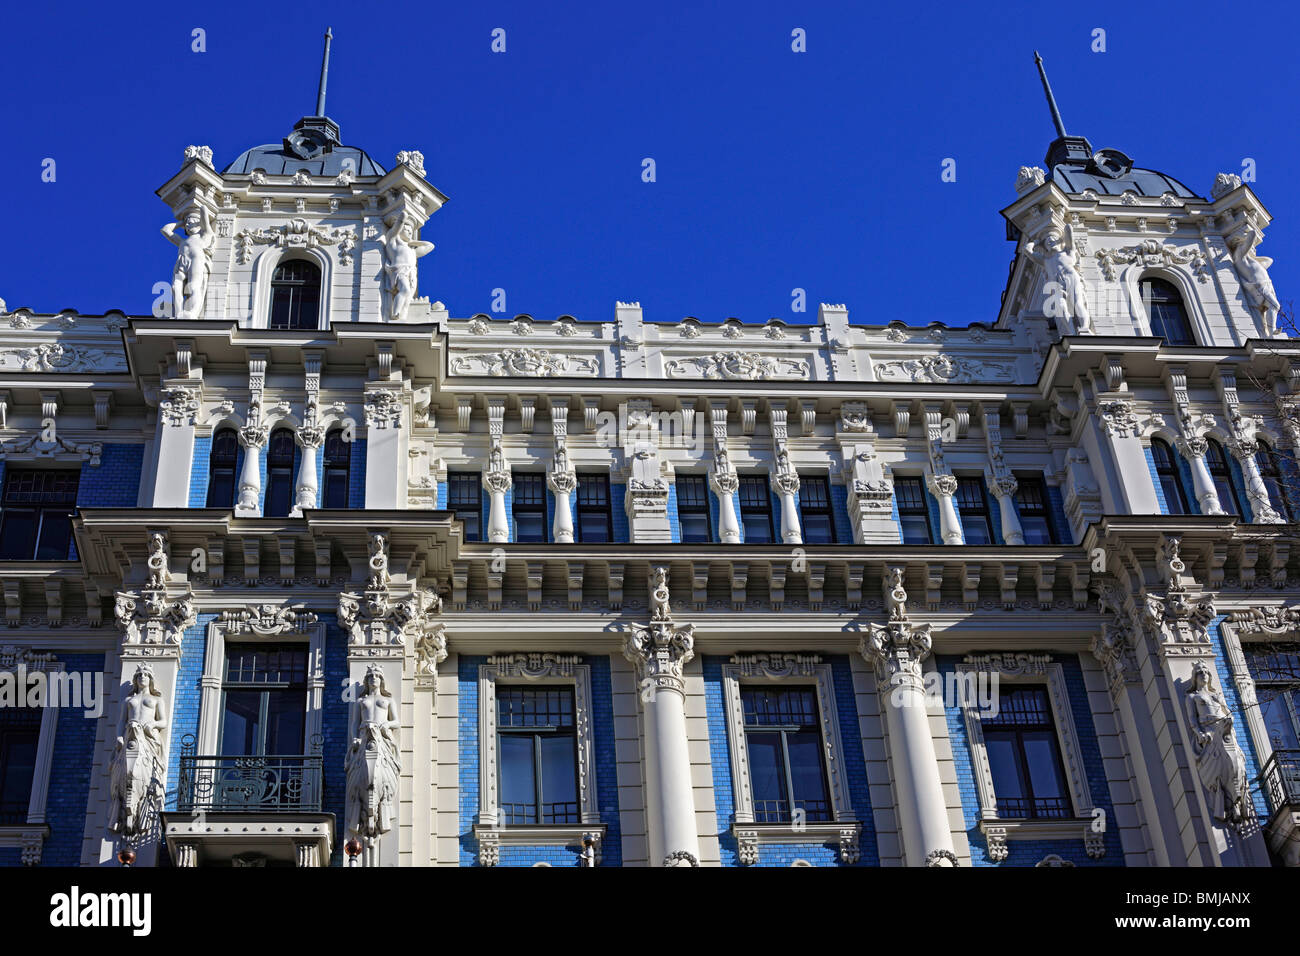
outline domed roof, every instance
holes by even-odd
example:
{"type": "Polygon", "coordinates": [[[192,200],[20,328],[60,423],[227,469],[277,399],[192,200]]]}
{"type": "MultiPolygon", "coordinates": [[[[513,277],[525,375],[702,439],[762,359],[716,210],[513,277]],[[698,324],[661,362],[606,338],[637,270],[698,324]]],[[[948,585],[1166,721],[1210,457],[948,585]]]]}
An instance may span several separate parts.
{"type": "Polygon", "coordinates": [[[1141,197],[1159,197],[1167,193],[1179,198],[1201,198],[1181,182],[1166,174],[1154,170],[1135,167],[1131,159],[1117,149],[1104,149],[1094,152],[1085,137],[1068,136],[1059,138],[1050,145],[1045,161],[1048,166],[1048,176],[1065,192],[1078,195],[1090,190],[1100,195],[1121,195],[1130,191],[1141,197]]]}
{"type": "Polygon", "coordinates": [[[225,168],[222,174],[247,175],[260,168],[268,175],[291,175],[301,170],[316,176],[336,176],[347,168],[357,177],[382,176],[387,171],[373,161],[363,149],[341,144],[338,125],[326,116],[302,117],[295,125],[292,133],[279,144],[266,144],[248,149],[225,168]]]}

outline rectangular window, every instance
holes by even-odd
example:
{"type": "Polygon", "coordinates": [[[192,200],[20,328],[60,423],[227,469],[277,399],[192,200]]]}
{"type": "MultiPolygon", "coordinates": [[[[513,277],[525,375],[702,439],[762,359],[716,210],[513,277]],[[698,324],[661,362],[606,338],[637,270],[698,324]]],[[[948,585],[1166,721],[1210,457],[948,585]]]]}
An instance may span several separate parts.
{"type": "Polygon", "coordinates": [[[675,481],[678,514],[682,543],[708,543],[712,541],[712,529],[709,512],[707,478],[702,475],[678,474],[675,481]]]}
{"type": "Polygon", "coordinates": [[[1051,520],[1045,483],[1040,476],[1017,476],[1018,490],[1016,496],[1016,506],[1026,545],[1039,545],[1059,543],[1051,520]]]}
{"type": "Polygon", "coordinates": [[[903,544],[930,544],[934,543],[923,480],[919,477],[901,477],[894,478],[894,492],[898,510],[902,540],[903,544]]]}
{"type": "Polygon", "coordinates": [[[304,753],[308,644],[227,644],[223,688],[223,715],[219,747],[222,756],[300,755],[304,753]]]}
{"type": "Polygon", "coordinates": [[[613,526],[610,502],[609,477],[605,474],[583,474],[578,476],[577,503],[577,541],[584,543],[597,543],[613,541],[613,526]]]}
{"type": "Polygon", "coordinates": [[[500,808],[505,825],[572,824],[580,822],[577,771],[574,696],[572,689],[563,687],[524,687],[498,686],[496,690],[500,808]]]}
{"type": "Polygon", "coordinates": [[[1272,750],[1300,750],[1300,683],[1300,647],[1293,651],[1283,649],[1253,650],[1248,644],[1244,649],[1250,674],[1256,683],[1256,694],[1272,750]]]}
{"type": "Polygon", "coordinates": [[[2,512],[0,519],[0,560],[67,560],[71,536],[71,516],[74,511],[80,476],[79,470],[37,470],[11,469],[5,475],[2,512]]]}
{"type": "Polygon", "coordinates": [[[981,722],[996,799],[997,815],[1001,818],[1068,818],[1072,812],[1047,690],[1040,686],[1017,686],[1002,692],[996,717],[981,713],[981,722]]]}
{"type": "Polygon", "coordinates": [[[0,825],[23,824],[27,822],[35,771],[42,711],[37,708],[0,707],[0,825]]]}
{"type": "Polygon", "coordinates": [[[970,545],[992,544],[993,540],[988,504],[983,477],[958,477],[957,502],[962,524],[964,543],[970,545]]]}
{"type": "Polygon", "coordinates": [[[772,518],[771,499],[766,476],[739,476],[739,502],[745,543],[772,543],[775,537],[772,518]]]}
{"type": "Polygon", "coordinates": [[[515,541],[522,543],[545,543],[547,538],[546,489],[544,474],[536,473],[515,473],[513,477],[513,514],[515,526],[515,541]]]}
{"type": "Polygon", "coordinates": [[[780,689],[764,687],[741,687],[741,697],[754,803],[755,823],[787,823],[792,821],[794,809],[803,809],[805,821],[828,821],[831,816],[815,690],[811,687],[780,689]]]}
{"type": "Polygon", "coordinates": [[[827,544],[835,542],[835,532],[829,492],[829,479],[821,476],[801,476],[799,498],[803,540],[806,544],[827,544]]]}
{"type": "Polygon", "coordinates": [[[464,540],[468,542],[477,542],[482,540],[482,500],[480,475],[475,472],[448,472],[448,497],[447,508],[455,513],[458,519],[462,521],[464,529],[464,540]]]}

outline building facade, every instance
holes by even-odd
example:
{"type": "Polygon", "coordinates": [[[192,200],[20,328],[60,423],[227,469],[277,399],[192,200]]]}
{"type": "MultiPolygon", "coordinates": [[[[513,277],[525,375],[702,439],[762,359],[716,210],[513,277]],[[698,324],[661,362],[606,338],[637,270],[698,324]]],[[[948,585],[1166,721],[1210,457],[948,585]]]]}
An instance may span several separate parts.
{"type": "Polygon", "coordinates": [[[1043,167],[1022,167],[1004,216],[1015,253],[996,320],[967,327],[853,324],[844,305],[822,304],[812,324],[648,320],[637,302],[617,302],[610,321],[455,316],[417,291],[422,226],[447,198],[426,181],[420,152],[402,151],[387,171],[319,115],[218,170],[207,147],[187,148],[180,170],[157,191],[175,219],[162,231],[177,247],[172,300],[154,316],[51,314],[0,305],[0,568],[7,624],[0,661],[0,858],[10,865],[1181,866],[1300,864],[1300,550],[1292,551],[1300,509],[1300,347],[1284,334],[1259,244],[1270,216],[1248,184],[1221,174],[1208,197],[1059,128],[1043,167]]]}

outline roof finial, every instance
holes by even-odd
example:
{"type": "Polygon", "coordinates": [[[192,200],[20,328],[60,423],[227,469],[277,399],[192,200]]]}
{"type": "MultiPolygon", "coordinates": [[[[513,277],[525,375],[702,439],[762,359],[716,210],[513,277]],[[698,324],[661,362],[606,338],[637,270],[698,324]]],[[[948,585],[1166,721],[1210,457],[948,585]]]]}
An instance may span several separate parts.
{"type": "Polygon", "coordinates": [[[326,90],[332,32],[332,28],[327,28],[325,35],[325,43],[318,92],[316,111],[315,116],[325,116],[326,90]]]}
{"type": "Polygon", "coordinates": [[[1065,138],[1067,134],[1050,86],[1043,64],[1043,60],[1037,51],[1035,51],[1035,59],[1055,127],[1059,138],[1065,138]]]}

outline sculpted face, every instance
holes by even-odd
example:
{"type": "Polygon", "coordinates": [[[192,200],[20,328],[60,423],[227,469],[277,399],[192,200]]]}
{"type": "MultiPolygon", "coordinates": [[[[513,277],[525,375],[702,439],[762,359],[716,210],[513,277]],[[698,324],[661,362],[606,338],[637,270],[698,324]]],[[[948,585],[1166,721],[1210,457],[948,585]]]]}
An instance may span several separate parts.
{"type": "Polygon", "coordinates": [[[1053,252],[1058,251],[1061,245],[1061,237],[1059,233],[1055,232],[1049,232],[1044,240],[1044,246],[1048,251],[1053,252]]]}
{"type": "Polygon", "coordinates": [[[401,235],[403,239],[410,241],[413,237],[413,231],[412,227],[408,222],[402,226],[401,235]]]}
{"type": "Polygon", "coordinates": [[[190,214],[185,221],[185,226],[187,233],[194,235],[201,232],[201,221],[199,216],[195,214],[190,214]]]}

